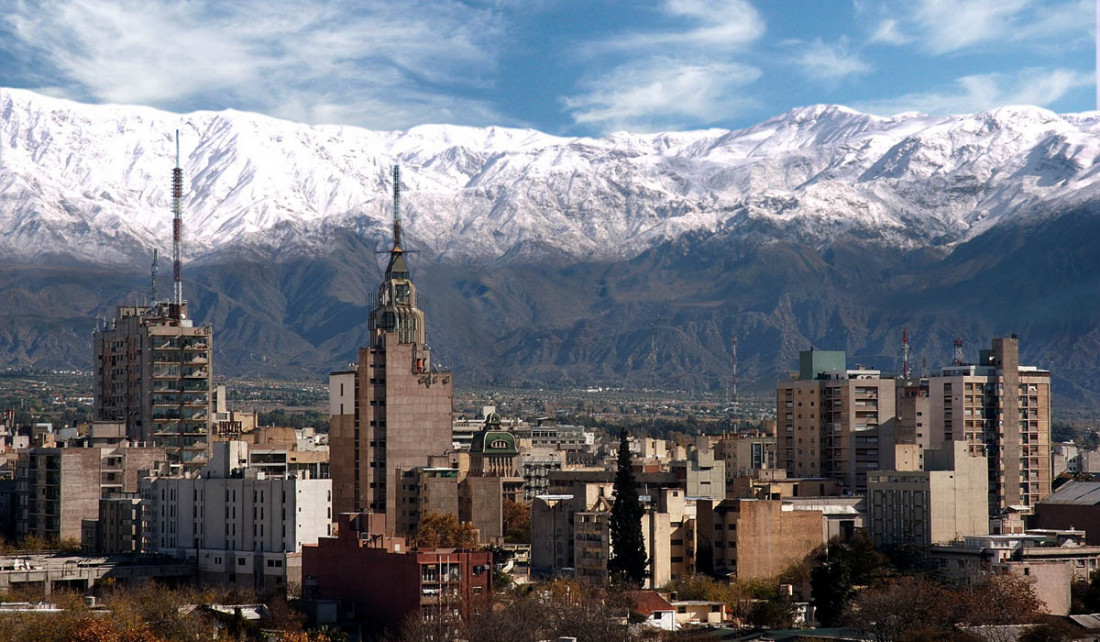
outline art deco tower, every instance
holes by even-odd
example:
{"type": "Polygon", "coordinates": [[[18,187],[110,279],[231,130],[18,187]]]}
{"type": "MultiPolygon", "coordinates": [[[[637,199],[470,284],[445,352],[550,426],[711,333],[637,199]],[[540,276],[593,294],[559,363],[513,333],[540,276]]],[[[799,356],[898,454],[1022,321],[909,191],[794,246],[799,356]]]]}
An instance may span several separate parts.
{"type": "Polygon", "coordinates": [[[425,338],[425,315],[417,306],[417,291],[411,280],[401,239],[400,171],[395,165],[393,243],[387,267],[369,318],[370,346],[360,348],[355,368],[330,374],[330,438],[334,512],[373,511],[387,514],[387,530],[392,532],[398,521],[396,499],[400,470],[427,465],[429,456],[443,454],[451,447],[452,382],[450,373],[433,371],[425,338]]]}

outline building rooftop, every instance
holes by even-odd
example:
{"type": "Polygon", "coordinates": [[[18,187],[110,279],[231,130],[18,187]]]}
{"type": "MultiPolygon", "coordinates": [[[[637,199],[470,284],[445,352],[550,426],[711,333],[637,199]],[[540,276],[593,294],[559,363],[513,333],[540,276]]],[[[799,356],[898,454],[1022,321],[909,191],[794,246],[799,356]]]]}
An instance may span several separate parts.
{"type": "Polygon", "coordinates": [[[1066,504],[1088,506],[1100,504],[1100,482],[1091,482],[1073,481],[1062,486],[1056,491],[1041,500],[1039,504],[1051,504],[1062,505],[1066,504]]]}

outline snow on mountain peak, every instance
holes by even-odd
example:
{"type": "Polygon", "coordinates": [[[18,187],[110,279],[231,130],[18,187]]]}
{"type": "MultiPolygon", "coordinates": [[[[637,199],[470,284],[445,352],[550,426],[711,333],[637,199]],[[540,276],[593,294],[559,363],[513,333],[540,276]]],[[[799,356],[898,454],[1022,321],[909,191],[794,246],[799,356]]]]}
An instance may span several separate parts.
{"type": "Polygon", "coordinates": [[[382,241],[390,226],[389,166],[402,164],[409,242],[431,256],[460,260],[490,260],[544,250],[595,259],[630,256],[689,231],[735,230],[754,220],[769,220],[794,234],[827,240],[836,233],[857,233],[907,247],[960,241],[1005,219],[1029,215],[1037,202],[1081,201],[1095,195],[1100,119],[1095,113],[1060,115],[1037,107],[1011,106],[969,116],[935,117],[911,112],[882,118],[832,104],[798,108],[745,129],[644,134],[616,133],[604,138],[559,137],[528,129],[424,125],[401,131],[378,132],[343,126],[308,126],[237,111],[174,114],[143,107],[80,104],[20,90],[1,89],[0,250],[7,260],[37,261],[58,253],[109,264],[147,256],[150,247],[166,248],[170,234],[169,175],[174,162],[173,130],[180,129],[184,153],[186,254],[193,260],[247,246],[259,251],[320,252],[334,229],[345,227],[382,241]]]}

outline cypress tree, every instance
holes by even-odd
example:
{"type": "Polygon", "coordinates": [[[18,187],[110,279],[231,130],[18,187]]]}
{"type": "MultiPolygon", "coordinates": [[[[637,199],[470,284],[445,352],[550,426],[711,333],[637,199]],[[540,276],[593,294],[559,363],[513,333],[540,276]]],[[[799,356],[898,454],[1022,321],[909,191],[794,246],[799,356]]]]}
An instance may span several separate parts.
{"type": "Polygon", "coordinates": [[[645,580],[647,562],[641,523],[644,513],[638,494],[632,466],[632,460],[629,448],[627,431],[623,429],[620,434],[617,472],[614,484],[614,503],[612,507],[610,521],[612,555],[608,565],[611,576],[617,581],[640,586],[645,580]]]}

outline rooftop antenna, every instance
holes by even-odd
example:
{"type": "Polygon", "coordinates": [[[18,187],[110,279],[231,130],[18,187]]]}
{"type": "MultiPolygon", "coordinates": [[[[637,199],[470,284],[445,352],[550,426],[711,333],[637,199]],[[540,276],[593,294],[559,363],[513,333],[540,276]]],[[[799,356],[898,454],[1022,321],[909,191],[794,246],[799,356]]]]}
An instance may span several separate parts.
{"type": "Polygon", "coordinates": [[[903,328],[902,343],[902,355],[903,359],[902,368],[902,378],[907,380],[911,378],[912,372],[910,358],[910,347],[908,337],[907,328],[903,328]]]}
{"type": "Polygon", "coordinates": [[[180,166],[180,153],[179,130],[176,130],[176,164],[172,174],[173,220],[173,299],[172,303],[176,306],[176,316],[182,316],[183,295],[182,290],[181,243],[182,231],[182,170],[180,166]]]}
{"type": "Polygon", "coordinates": [[[966,364],[966,359],[963,350],[964,341],[959,337],[955,337],[954,344],[953,365],[959,366],[966,364]]]}
{"type": "Polygon", "coordinates": [[[394,213],[393,227],[394,247],[395,250],[401,250],[401,212],[400,189],[400,168],[396,163],[393,167],[394,213]]]}
{"type": "Polygon", "coordinates": [[[153,305],[155,305],[158,300],[158,282],[157,278],[158,272],[158,268],[159,250],[155,248],[153,250],[153,258],[151,266],[151,292],[153,305]]]}

